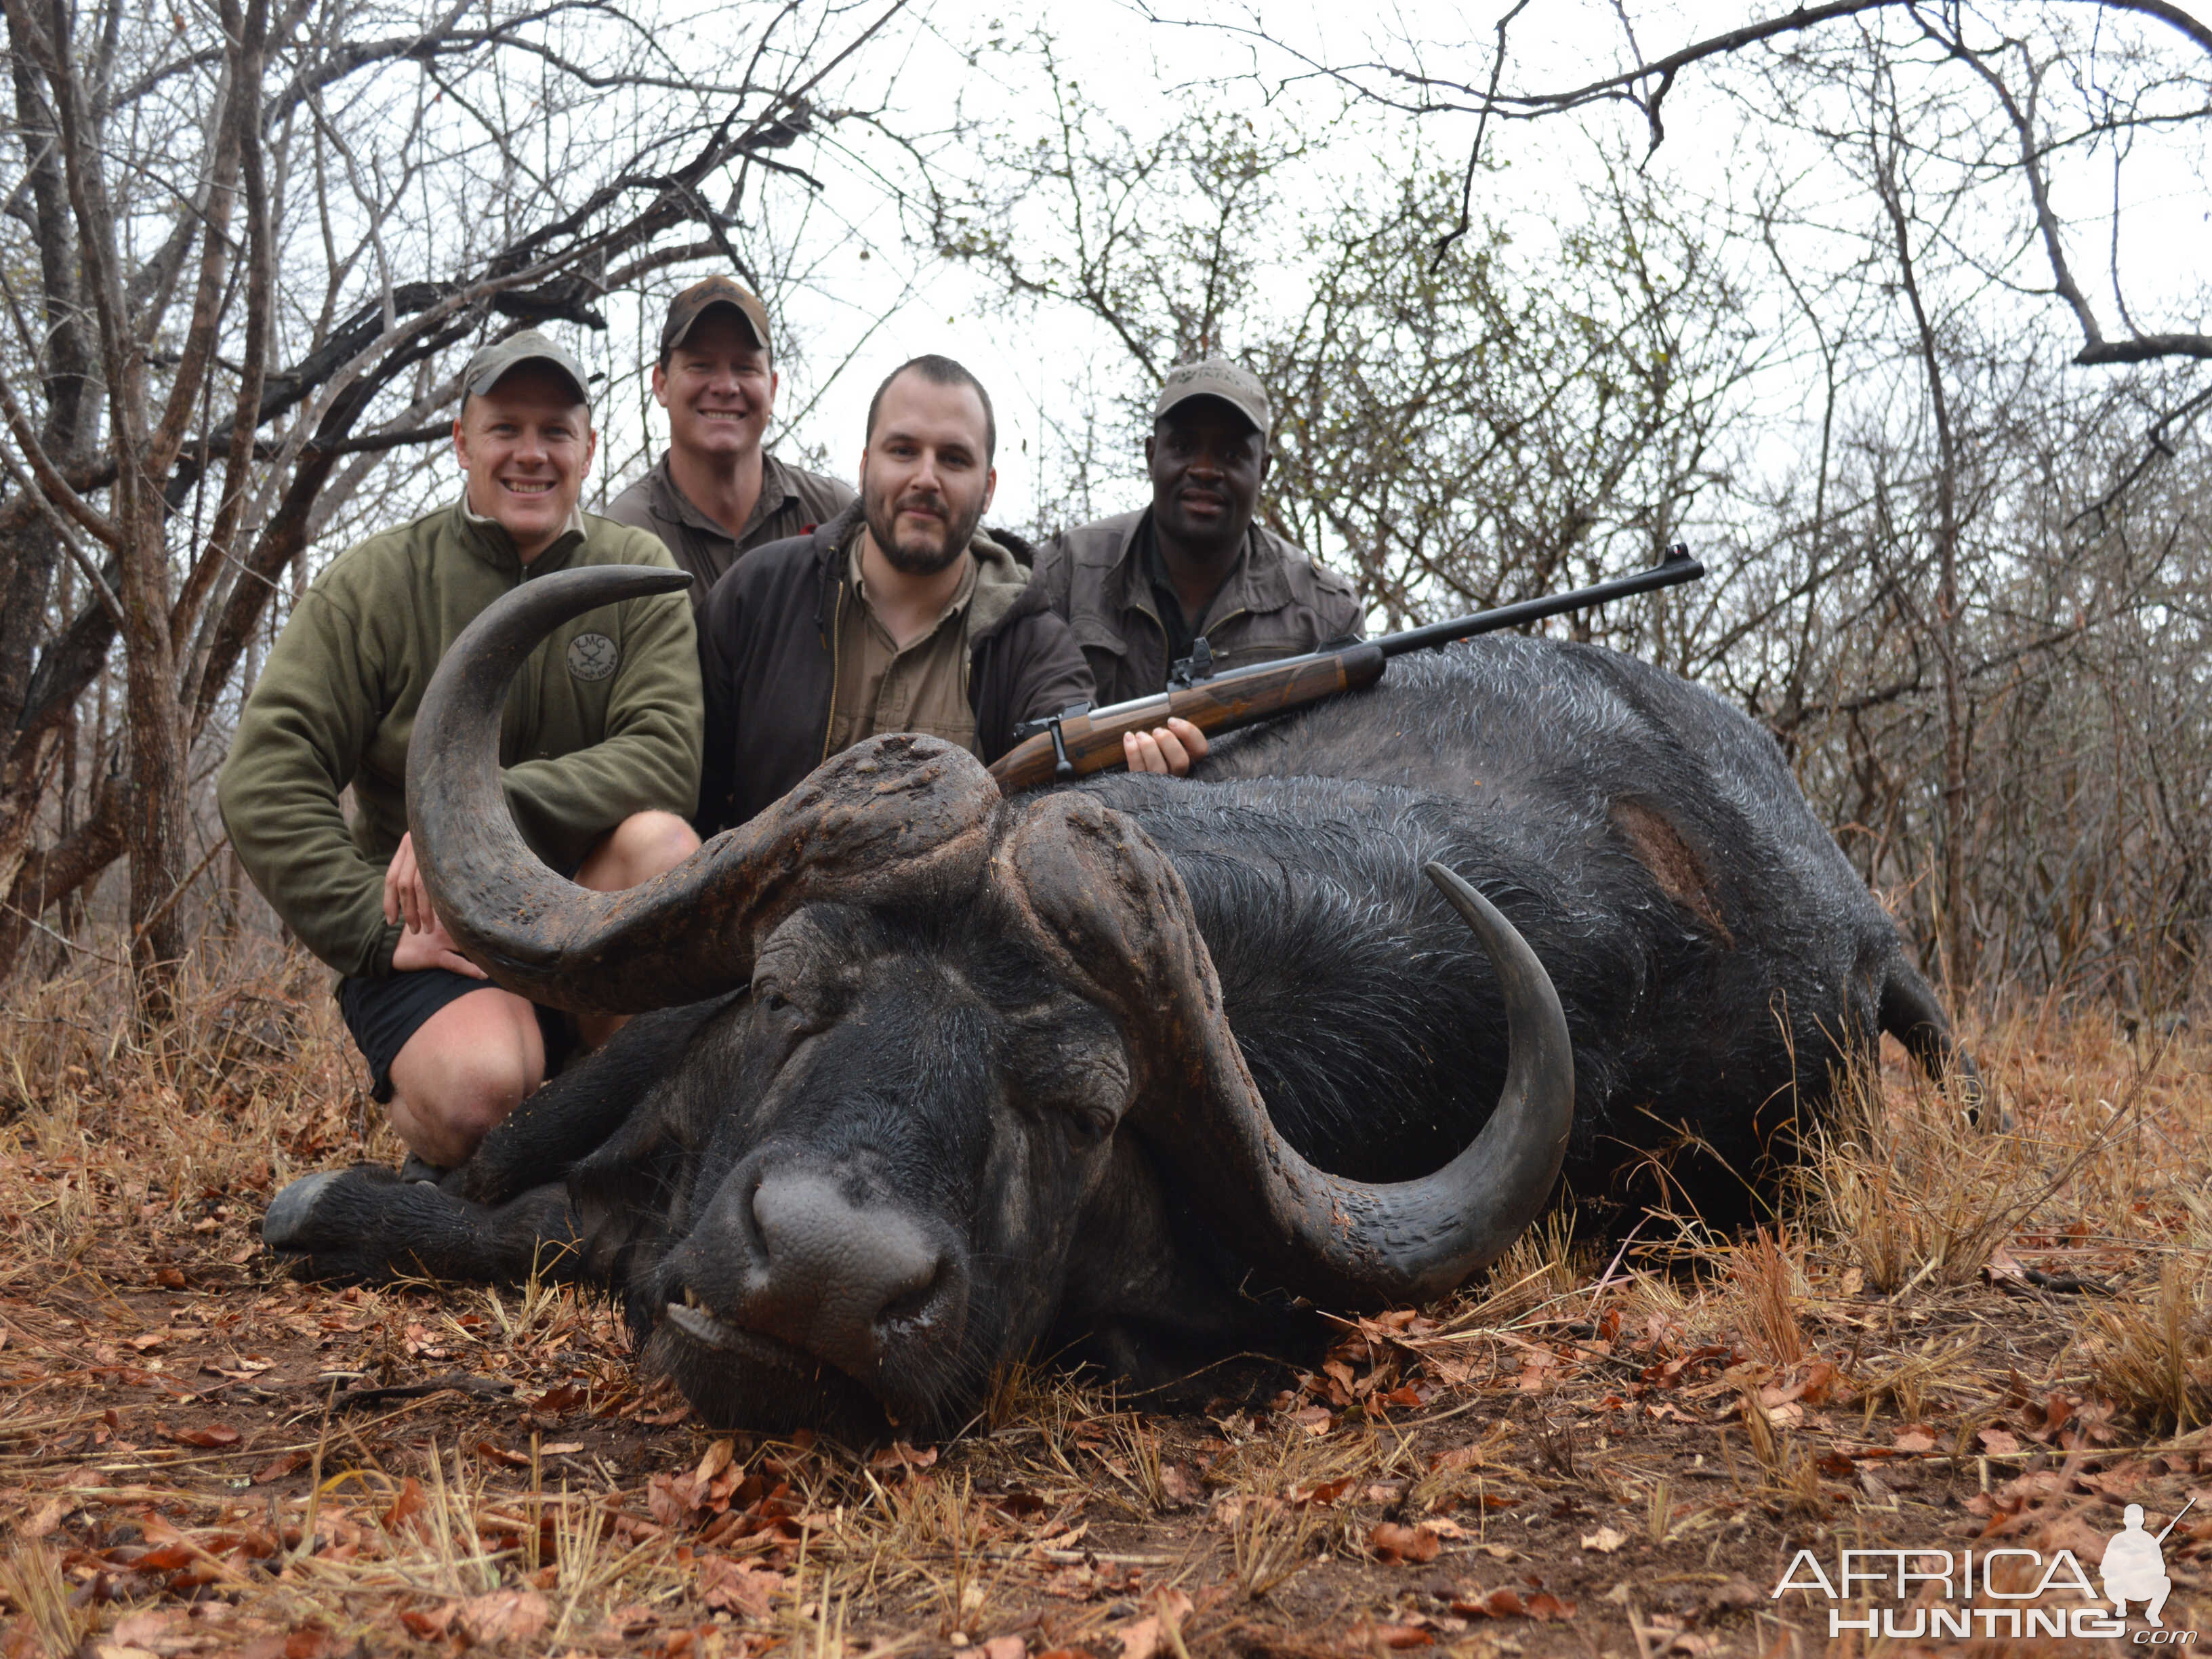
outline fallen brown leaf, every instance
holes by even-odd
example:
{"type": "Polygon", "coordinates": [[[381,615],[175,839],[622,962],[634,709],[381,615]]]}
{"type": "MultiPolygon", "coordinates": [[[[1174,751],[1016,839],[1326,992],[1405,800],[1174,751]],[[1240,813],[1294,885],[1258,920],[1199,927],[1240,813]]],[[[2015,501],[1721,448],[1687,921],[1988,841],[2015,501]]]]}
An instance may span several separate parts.
{"type": "Polygon", "coordinates": [[[1157,1611],[1130,1621],[1114,1634],[1121,1644],[1121,1659],[1158,1659],[1158,1656],[1172,1652],[1174,1644],[1170,1638],[1170,1629],[1179,1632],[1181,1620],[1191,1612],[1194,1604],[1188,1595],[1178,1590],[1163,1590],[1154,1600],[1157,1611]]]}
{"type": "Polygon", "coordinates": [[[1429,1630],[1408,1624],[1364,1621],[1352,1626],[1346,1635],[1346,1645],[1355,1651],[1371,1650],[1377,1646],[1390,1650],[1403,1650],[1434,1644],[1436,1638],[1429,1630]]]}
{"type": "Polygon", "coordinates": [[[204,1427],[161,1431],[166,1437],[178,1443],[201,1449],[224,1449],[239,1444],[242,1437],[240,1430],[223,1425],[216,1425],[204,1427]]]}
{"type": "Polygon", "coordinates": [[[1161,1470],[1161,1487],[1170,1507],[1185,1508],[1197,1504],[1203,1500],[1203,1486],[1197,1474],[1189,1466],[1180,1463],[1167,1463],[1161,1470]]]}
{"type": "Polygon", "coordinates": [[[462,1601],[455,1611],[453,1623],[470,1641],[480,1646],[505,1642],[526,1644],[537,1637],[550,1620],[550,1604],[543,1595],[533,1589],[503,1589],[462,1601]]]}
{"type": "Polygon", "coordinates": [[[432,1609],[407,1609],[401,1611],[398,1616],[403,1626],[420,1640],[434,1640],[444,1638],[449,1630],[460,1603],[448,1601],[432,1609]]]}
{"type": "Polygon", "coordinates": [[[312,1460],[308,1453],[295,1450],[281,1455],[253,1473],[251,1478],[254,1485],[265,1485],[281,1479],[308,1465],[312,1460]]]}
{"type": "Polygon", "coordinates": [[[1435,1529],[1425,1523],[1412,1527],[1385,1522],[1377,1523],[1370,1534],[1369,1547],[1378,1559],[1387,1563],[1400,1562],[1424,1564],[1435,1559],[1441,1548],[1441,1541],[1435,1529]]]}
{"type": "Polygon", "coordinates": [[[1985,1282],[1999,1289],[2018,1292],[2031,1288],[2026,1268],[2002,1245],[1994,1248],[1980,1274],[1985,1282]]]}
{"type": "Polygon", "coordinates": [[[1462,1616],[1496,1619],[1527,1617],[1541,1622],[1572,1619],[1577,1605],[1540,1589],[1525,1596],[1510,1587],[1502,1587],[1485,1594],[1455,1599],[1450,1604],[1453,1612],[1462,1616]]]}
{"type": "Polygon", "coordinates": [[[773,1597],[787,1583],[782,1573],[722,1557],[708,1557],[700,1563],[697,1585],[702,1598],[708,1607],[762,1619],[769,1613],[773,1597]]]}

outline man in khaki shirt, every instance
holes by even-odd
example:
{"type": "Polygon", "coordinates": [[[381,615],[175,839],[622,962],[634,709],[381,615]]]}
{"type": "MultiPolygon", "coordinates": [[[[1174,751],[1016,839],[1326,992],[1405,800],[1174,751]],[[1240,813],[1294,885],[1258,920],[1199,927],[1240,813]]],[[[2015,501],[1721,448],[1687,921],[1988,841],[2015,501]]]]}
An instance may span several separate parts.
{"type": "Polygon", "coordinates": [[[609,503],[606,517],[657,536],[696,580],[689,592],[694,608],[702,605],[714,583],[752,549],[805,533],[836,517],[855,497],[844,483],[780,461],[763,446],[778,388],[765,307],[752,290],[727,276],[716,275],[683,290],[670,304],[651,382],[655,398],[670,418],[670,447],[659,463],[609,503]]]}
{"type": "MultiPolygon", "coordinates": [[[[704,833],[744,823],[786,793],[829,756],[875,734],[921,730],[968,749],[988,764],[1013,745],[1018,724],[1090,700],[1093,690],[1080,651],[1029,573],[1018,538],[979,527],[995,488],[995,421],[988,394],[969,371],[949,359],[927,355],[902,365],[884,380],[871,404],[861,465],[862,500],[809,537],[791,538],[750,554],[713,592],[698,621],[706,734],[698,825],[704,833]]],[[[1203,734],[1180,720],[1154,732],[1132,734],[1126,757],[1133,769],[1182,773],[1206,750],[1203,734]]]]}
{"type": "Polygon", "coordinates": [[[1241,668],[1360,637],[1363,611],[1350,584],[1257,521],[1258,493],[1269,466],[1272,405],[1259,380],[1238,363],[1212,357],[1171,369],[1156,401],[1153,432],[1144,442],[1153,498],[1151,507],[1066,531],[1040,549],[1036,568],[1056,611],[1066,619],[1093,674],[1100,703],[1108,705],[1161,693],[1179,662],[1192,659],[1194,671],[1241,668]]]}
{"type": "Polygon", "coordinates": [[[1027,585],[1028,576],[1006,547],[987,534],[972,535],[958,584],[925,632],[902,646],[892,638],[877,609],[880,592],[872,592],[863,564],[862,538],[856,538],[847,557],[847,577],[857,602],[845,609],[840,620],[830,736],[833,754],[878,732],[908,731],[934,736],[974,750],[977,723],[968,697],[967,615],[981,588],[986,610],[1011,603],[1011,593],[1027,585]],[[1009,596],[996,605],[999,590],[1009,596]]]}

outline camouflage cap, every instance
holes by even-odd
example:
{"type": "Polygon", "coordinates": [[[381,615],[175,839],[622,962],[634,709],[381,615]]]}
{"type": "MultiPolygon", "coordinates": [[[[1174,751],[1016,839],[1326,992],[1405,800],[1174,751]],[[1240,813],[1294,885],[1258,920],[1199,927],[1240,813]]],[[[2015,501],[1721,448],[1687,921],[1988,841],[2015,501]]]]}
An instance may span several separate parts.
{"type": "Polygon", "coordinates": [[[1272,422],[1271,406],[1267,392],[1257,378],[1242,366],[1224,357],[1212,357],[1170,368],[1155,404],[1155,422],[1184,401],[1195,397],[1211,397],[1228,404],[1249,421],[1264,440],[1269,434],[1272,422]]]}
{"type": "Polygon", "coordinates": [[[471,359],[463,376],[464,398],[487,394],[501,378],[514,368],[526,362],[543,362],[557,370],[573,383],[579,403],[590,404],[585,369],[571,354],[540,331],[528,328],[482,348],[471,359]]]}
{"type": "Polygon", "coordinates": [[[660,338],[659,351],[664,356],[683,343],[699,319],[714,306],[726,305],[734,309],[751,331],[755,343],[765,349],[771,348],[768,317],[763,301],[750,289],[730,276],[716,274],[679,291],[670,303],[660,338]]]}

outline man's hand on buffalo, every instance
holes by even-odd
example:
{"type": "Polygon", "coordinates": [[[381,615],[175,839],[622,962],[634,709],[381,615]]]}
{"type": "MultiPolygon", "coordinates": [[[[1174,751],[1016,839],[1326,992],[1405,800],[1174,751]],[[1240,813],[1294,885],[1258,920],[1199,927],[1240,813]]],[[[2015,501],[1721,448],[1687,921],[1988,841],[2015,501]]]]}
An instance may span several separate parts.
{"type": "Polygon", "coordinates": [[[1181,717],[1172,717],[1162,726],[1149,732],[1135,732],[1124,734],[1124,751],[1128,771],[1186,776],[1192,764],[1207,753],[1208,744],[1205,733],[1193,723],[1181,717]]]}

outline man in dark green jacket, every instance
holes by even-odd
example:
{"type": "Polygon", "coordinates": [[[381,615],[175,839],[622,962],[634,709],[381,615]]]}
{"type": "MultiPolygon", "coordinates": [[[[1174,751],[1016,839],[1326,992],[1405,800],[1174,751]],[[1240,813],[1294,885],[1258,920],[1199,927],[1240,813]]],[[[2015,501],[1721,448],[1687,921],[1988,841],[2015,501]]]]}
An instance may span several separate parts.
{"type": "MultiPolygon", "coordinates": [[[[656,538],[575,510],[595,446],[580,368],[550,338],[529,331],[481,350],[469,366],[453,444],[467,477],[460,501],[348,549],[319,574],[293,612],[247,701],[218,787],[222,812],[241,862],[277,914],[309,949],[343,975],[337,992],[346,1019],[402,1140],[431,1169],[454,1165],[538,1084],[567,1045],[601,1042],[615,1021],[564,1018],[495,987],[459,952],[430,906],[409,837],[404,788],[408,744],[422,690],[451,641],[494,599],[533,575],[584,564],[673,564],[656,538]],[[356,809],[349,826],[339,797],[350,786],[356,809]]],[[[525,838],[548,864],[602,891],[634,884],[685,858],[698,844],[684,819],[696,800],[701,744],[696,648],[689,601],[670,593],[605,607],[568,623],[531,654],[509,693],[501,738],[505,795],[525,838]]]]}

